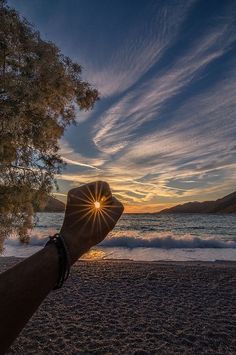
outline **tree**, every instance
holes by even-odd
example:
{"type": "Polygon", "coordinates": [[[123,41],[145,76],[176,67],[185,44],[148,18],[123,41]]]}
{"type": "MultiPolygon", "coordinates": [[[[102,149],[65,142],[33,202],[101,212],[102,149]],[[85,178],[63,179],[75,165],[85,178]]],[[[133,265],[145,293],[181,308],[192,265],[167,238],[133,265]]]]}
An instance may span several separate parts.
{"type": "Polygon", "coordinates": [[[35,207],[45,202],[46,197],[55,183],[54,175],[60,173],[63,163],[58,153],[58,141],[63,134],[67,126],[75,122],[75,109],[87,110],[92,108],[98,97],[98,92],[88,83],[81,79],[81,66],[62,54],[53,43],[42,40],[39,33],[13,9],[9,8],[4,0],[0,0],[0,215],[1,235],[5,236],[13,228],[17,226],[20,238],[24,239],[27,229],[31,227],[35,207]]]}

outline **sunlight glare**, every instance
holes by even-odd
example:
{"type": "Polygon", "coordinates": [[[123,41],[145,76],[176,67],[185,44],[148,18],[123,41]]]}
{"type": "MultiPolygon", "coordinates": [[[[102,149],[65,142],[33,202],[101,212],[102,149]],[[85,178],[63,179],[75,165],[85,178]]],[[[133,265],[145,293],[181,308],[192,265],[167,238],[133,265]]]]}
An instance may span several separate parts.
{"type": "Polygon", "coordinates": [[[94,204],[95,208],[98,209],[101,207],[100,202],[99,201],[95,201],[94,204]]]}

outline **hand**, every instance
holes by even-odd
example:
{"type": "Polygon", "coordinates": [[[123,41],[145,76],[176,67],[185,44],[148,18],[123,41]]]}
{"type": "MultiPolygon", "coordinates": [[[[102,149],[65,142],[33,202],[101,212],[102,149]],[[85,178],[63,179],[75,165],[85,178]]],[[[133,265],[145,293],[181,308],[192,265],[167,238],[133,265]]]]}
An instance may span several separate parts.
{"type": "Polygon", "coordinates": [[[98,181],[70,190],[68,194],[67,202],[64,220],[61,232],[69,249],[73,263],[84,253],[88,251],[93,246],[101,242],[114,227],[124,210],[123,206],[112,194],[109,186],[106,182],[98,181]]]}

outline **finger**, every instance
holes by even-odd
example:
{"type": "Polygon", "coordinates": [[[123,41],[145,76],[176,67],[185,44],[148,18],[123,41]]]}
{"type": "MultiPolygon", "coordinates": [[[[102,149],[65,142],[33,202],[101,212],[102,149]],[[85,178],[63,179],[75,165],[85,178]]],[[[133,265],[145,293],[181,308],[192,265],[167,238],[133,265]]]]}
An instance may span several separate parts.
{"type": "Polygon", "coordinates": [[[100,192],[101,190],[100,196],[98,196],[99,200],[101,201],[103,205],[108,205],[112,204],[112,193],[109,184],[103,181],[102,181],[100,186],[101,186],[100,192]]]}
{"type": "Polygon", "coordinates": [[[112,199],[112,195],[110,187],[108,183],[104,181],[97,181],[93,183],[88,185],[88,187],[92,193],[93,196],[96,201],[101,202],[104,204],[107,204],[112,202],[111,197],[112,199]]]}
{"type": "Polygon", "coordinates": [[[112,225],[113,223],[112,229],[122,214],[124,209],[122,203],[113,196],[112,199],[112,203],[104,208],[103,210],[106,216],[112,221],[113,221],[112,225]]]}
{"type": "Polygon", "coordinates": [[[121,215],[123,213],[124,209],[124,207],[122,203],[114,196],[112,198],[112,204],[114,208],[113,209],[119,213],[121,215]]]}
{"type": "Polygon", "coordinates": [[[67,199],[67,203],[70,203],[72,199],[73,200],[75,197],[76,199],[78,195],[80,190],[81,190],[81,186],[74,188],[68,191],[67,199]]]}
{"type": "Polygon", "coordinates": [[[111,198],[112,194],[110,189],[109,184],[103,181],[98,181],[86,184],[85,184],[79,187],[72,189],[68,192],[68,197],[67,202],[70,204],[71,200],[75,200],[79,197],[80,197],[81,193],[86,196],[87,196],[87,199],[95,202],[97,200],[101,200],[103,197],[103,200],[107,200],[111,198]]]}

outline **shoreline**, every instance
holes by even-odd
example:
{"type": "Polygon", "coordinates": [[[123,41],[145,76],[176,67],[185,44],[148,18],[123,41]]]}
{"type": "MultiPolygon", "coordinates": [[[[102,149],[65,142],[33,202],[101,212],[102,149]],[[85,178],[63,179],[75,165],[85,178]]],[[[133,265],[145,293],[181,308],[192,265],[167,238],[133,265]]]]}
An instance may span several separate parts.
{"type": "MultiPolygon", "coordinates": [[[[167,264],[173,265],[177,264],[178,265],[185,265],[183,264],[192,265],[197,265],[202,266],[200,265],[206,266],[214,264],[214,265],[223,264],[228,264],[232,267],[236,267],[236,261],[230,260],[208,260],[204,261],[200,260],[185,260],[181,261],[177,260],[138,260],[122,258],[93,258],[95,259],[89,258],[82,258],[77,261],[75,265],[77,265],[77,263],[86,262],[91,263],[96,262],[107,263],[105,262],[112,263],[126,263],[157,264],[163,265],[167,264]]],[[[7,262],[13,261],[17,262],[18,261],[22,261],[27,258],[25,257],[7,256],[0,255],[0,267],[3,262],[3,260],[7,262]]]]}
{"type": "MultiPolygon", "coordinates": [[[[72,267],[71,274],[62,289],[51,292],[33,316],[8,353],[10,355],[37,354],[136,354],[164,354],[231,354],[236,353],[236,262],[151,262],[146,262],[122,260],[80,260],[72,267]]],[[[23,259],[13,257],[0,257],[0,271],[8,268],[23,259]]]]}

